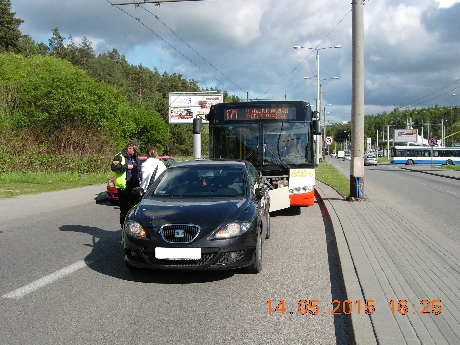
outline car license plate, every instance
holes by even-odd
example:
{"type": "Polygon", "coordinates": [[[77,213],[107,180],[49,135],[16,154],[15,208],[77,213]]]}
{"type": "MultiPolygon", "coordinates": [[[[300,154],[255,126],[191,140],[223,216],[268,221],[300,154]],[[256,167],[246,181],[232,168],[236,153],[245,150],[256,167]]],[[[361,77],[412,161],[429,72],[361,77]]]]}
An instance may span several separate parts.
{"type": "Polygon", "coordinates": [[[201,248],[172,248],[157,247],[155,250],[155,257],[158,259],[193,259],[197,260],[201,259],[201,248]]]}

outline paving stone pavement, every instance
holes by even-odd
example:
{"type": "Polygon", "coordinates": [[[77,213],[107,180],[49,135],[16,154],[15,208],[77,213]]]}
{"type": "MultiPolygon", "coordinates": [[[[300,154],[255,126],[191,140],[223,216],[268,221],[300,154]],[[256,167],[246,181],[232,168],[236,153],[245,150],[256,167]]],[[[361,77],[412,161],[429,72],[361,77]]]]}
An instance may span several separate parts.
{"type": "MultiPolygon", "coordinates": [[[[460,249],[459,245],[433,233],[428,225],[416,217],[399,211],[380,195],[374,194],[371,188],[366,188],[365,197],[359,201],[347,201],[331,187],[317,181],[316,190],[319,201],[324,203],[333,225],[345,289],[347,297],[353,304],[349,319],[352,324],[354,339],[357,344],[460,344],[460,249]],[[373,300],[372,304],[375,309],[371,315],[366,315],[364,308],[366,301],[373,300]],[[359,314],[358,303],[361,309],[359,314]]],[[[404,168],[418,171],[422,173],[439,174],[447,178],[460,179],[460,171],[446,171],[428,166],[410,166],[404,168]]]]}

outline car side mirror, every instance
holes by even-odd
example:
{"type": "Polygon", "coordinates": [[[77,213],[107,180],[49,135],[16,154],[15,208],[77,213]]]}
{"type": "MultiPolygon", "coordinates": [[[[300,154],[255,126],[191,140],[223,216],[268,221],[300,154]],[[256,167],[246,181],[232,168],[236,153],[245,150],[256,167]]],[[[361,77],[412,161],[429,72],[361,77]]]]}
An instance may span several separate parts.
{"type": "Polygon", "coordinates": [[[138,201],[139,200],[143,197],[144,194],[144,191],[142,187],[136,187],[132,189],[132,194],[133,194],[138,197],[138,201]]]}
{"type": "Polygon", "coordinates": [[[265,192],[264,189],[263,189],[259,187],[258,186],[255,190],[255,195],[258,200],[260,200],[265,196],[265,192]]]}

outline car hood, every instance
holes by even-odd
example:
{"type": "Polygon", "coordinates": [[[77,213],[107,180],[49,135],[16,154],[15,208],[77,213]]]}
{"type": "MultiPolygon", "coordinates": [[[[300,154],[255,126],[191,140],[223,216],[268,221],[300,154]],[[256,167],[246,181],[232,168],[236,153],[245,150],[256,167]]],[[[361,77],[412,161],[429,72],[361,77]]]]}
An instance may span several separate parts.
{"type": "Polygon", "coordinates": [[[134,216],[135,220],[144,227],[148,228],[152,227],[158,229],[165,224],[195,224],[200,226],[203,232],[204,229],[213,230],[218,226],[229,221],[238,219],[241,214],[248,206],[247,200],[243,198],[217,199],[206,201],[190,199],[169,199],[165,200],[157,199],[143,199],[136,209],[134,216]]]}

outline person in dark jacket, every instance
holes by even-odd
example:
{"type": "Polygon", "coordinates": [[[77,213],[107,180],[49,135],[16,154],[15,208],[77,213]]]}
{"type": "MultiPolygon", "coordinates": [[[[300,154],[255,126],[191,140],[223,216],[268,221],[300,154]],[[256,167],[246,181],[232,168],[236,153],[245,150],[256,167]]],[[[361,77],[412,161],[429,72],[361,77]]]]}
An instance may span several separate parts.
{"type": "Polygon", "coordinates": [[[111,169],[115,174],[115,187],[118,188],[118,193],[120,213],[120,225],[123,226],[127,213],[133,206],[137,204],[138,200],[132,193],[132,189],[140,186],[141,177],[141,168],[138,157],[139,143],[135,140],[130,140],[124,149],[115,156],[111,165],[111,169]]]}

